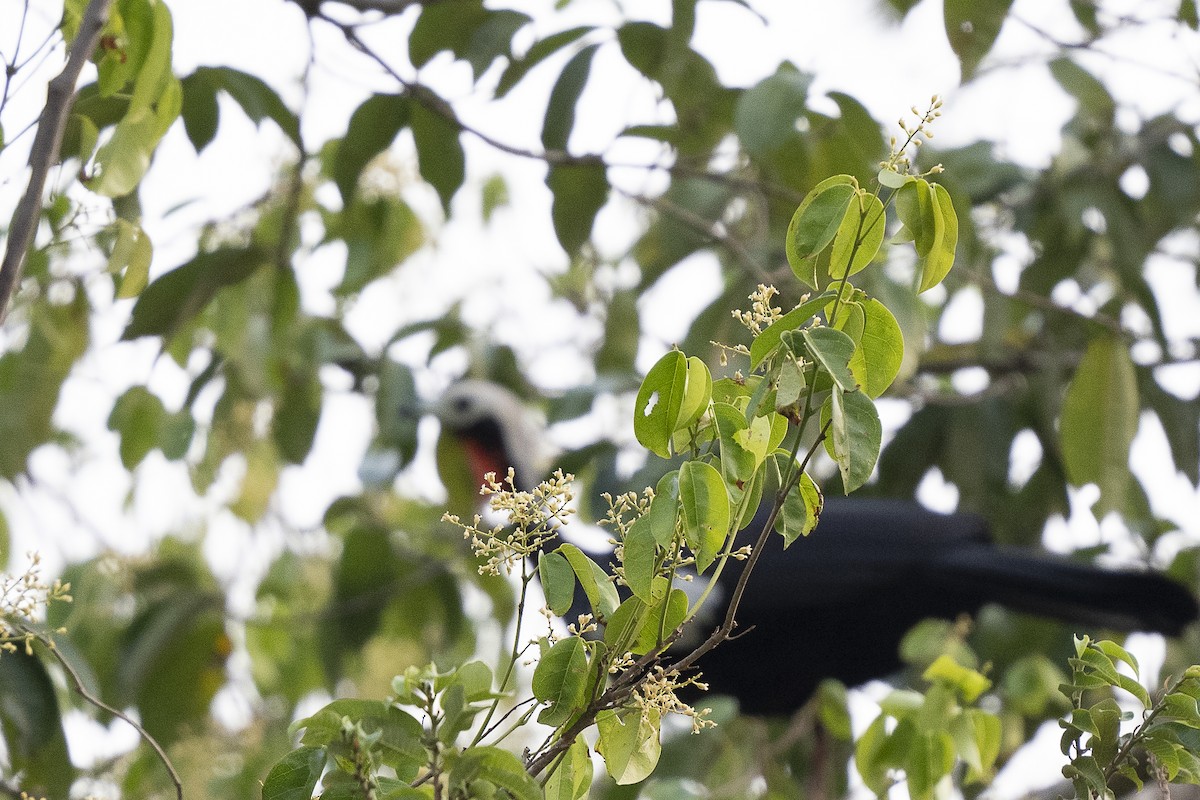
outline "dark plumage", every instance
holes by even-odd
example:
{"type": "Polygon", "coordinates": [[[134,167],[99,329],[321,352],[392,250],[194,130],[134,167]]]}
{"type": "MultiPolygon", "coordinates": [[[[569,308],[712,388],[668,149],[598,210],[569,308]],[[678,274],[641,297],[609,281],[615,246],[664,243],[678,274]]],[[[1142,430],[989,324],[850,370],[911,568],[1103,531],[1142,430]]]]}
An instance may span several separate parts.
{"type": "MultiPolygon", "coordinates": [[[[706,655],[699,665],[713,691],[737,696],[747,714],[785,714],[804,703],[821,680],[830,676],[852,685],[887,675],[902,666],[897,649],[904,634],[920,620],[932,617],[952,619],[993,602],[1020,611],[1108,629],[1153,631],[1175,636],[1198,616],[1197,600],[1182,586],[1155,572],[1101,569],[1035,551],[999,547],[990,540],[986,520],[971,514],[937,514],[908,501],[829,499],[816,532],[783,550],[781,537],[774,537],[752,575],[738,615],[739,631],[750,631],[706,655]]],[[[519,477],[540,474],[529,460],[539,447],[539,431],[528,423],[519,401],[504,389],[482,382],[463,382],[454,386],[434,409],[447,430],[468,441],[471,452],[491,452],[491,462],[513,466],[519,477]]],[[[722,574],[726,602],[740,571],[735,563],[722,574]]],[[[765,519],[766,508],[741,536],[749,543],[765,519]]]]}

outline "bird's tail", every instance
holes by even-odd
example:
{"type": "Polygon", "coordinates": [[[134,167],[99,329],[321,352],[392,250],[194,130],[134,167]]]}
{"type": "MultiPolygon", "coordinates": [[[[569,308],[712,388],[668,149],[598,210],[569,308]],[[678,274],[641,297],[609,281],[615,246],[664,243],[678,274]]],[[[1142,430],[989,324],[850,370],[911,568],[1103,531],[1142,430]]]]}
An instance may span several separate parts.
{"type": "Polygon", "coordinates": [[[968,548],[956,551],[952,549],[937,557],[937,581],[947,592],[970,593],[972,589],[992,600],[1016,610],[1123,631],[1150,631],[1175,636],[1200,615],[1196,599],[1185,587],[1165,576],[1153,572],[1103,569],[1048,555],[1037,555],[1000,548],[968,548]]]}

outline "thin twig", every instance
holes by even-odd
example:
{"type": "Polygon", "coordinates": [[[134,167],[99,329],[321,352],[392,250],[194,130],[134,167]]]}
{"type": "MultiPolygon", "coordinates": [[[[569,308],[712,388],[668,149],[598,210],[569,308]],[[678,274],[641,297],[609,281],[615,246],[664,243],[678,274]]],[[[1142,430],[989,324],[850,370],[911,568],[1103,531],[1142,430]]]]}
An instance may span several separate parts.
{"type": "Polygon", "coordinates": [[[48,85],[47,96],[29,158],[31,172],[27,189],[17,206],[11,223],[3,261],[0,265],[0,323],[4,322],[12,295],[20,280],[27,253],[32,244],[41,214],[42,195],[50,168],[57,162],[67,119],[72,106],[75,87],[83,67],[94,51],[107,20],[112,0],[90,0],[82,19],[76,38],[70,48],[65,67],[48,85]]]}
{"type": "Polygon", "coordinates": [[[550,149],[536,150],[515,145],[496,138],[488,133],[466,123],[455,114],[450,106],[430,89],[417,81],[406,78],[364,41],[353,26],[320,14],[318,18],[337,28],[354,48],[375,62],[391,78],[398,83],[408,97],[461,131],[474,137],[496,150],[521,158],[539,161],[555,166],[603,166],[607,168],[666,172],[674,177],[692,178],[722,184],[736,190],[762,192],[796,203],[803,199],[803,194],[788,187],[769,182],[717,172],[683,162],[670,164],[656,163],[644,164],[609,162],[599,153],[573,154],[566,150],[550,149]]]}
{"type": "Polygon", "coordinates": [[[772,285],[774,281],[766,267],[753,256],[743,243],[727,233],[716,228],[717,224],[661,196],[651,197],[617,190],[627,198],[653,209],[674,219],[714,243],[724,246],[755,275],[760,282],[772,285]]]}
{"type": "Polygon", "coordinates": [[[90,704],[124,721],[134,728],[138,735],[151,746],[166,769],[175,788],[177,800],[183,800],[183,786],[180,776],[163,748],[151,734],[139,723],[128,715],[103,701],[88,690],[76,669],[55,645],[52,639],[21,623],[17,623],[17,628],[27,635],[32,636],[44,646],[68,675],[76,693],[90,704]]]}
{"type": "Polygon", "coordinates": [[[975,281],[985,290],[997,295],[1033,308],[1070,317],[1105,328],[1123,339],[1132,340],[1132,334],[1123,327],[1119,320],[1099,312],[1090,315],[1075,309],[1057,303],[1050,298],[1028,290],[1018,288],[1012,292],[1007,292],[1001,289],[990,276],[982,272],[970,272],[970,278],[975,281]]]}

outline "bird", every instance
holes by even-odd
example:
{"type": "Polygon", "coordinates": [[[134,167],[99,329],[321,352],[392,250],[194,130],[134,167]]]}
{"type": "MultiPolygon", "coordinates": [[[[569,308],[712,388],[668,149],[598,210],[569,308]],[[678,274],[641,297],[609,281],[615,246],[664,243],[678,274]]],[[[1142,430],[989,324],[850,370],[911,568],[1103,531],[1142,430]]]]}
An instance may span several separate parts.
{"type": "MultiPolygon", "coordinates": [[[[773,536],[748,581],[737,614],[739,636],[704,655],[698,666],[713,692],[735,696],[743,713],[765,716],[788,715],[804,705],[822,681],[831,677],[851,687],[893,674],[902,668],[899,643],[912,627],[928,617],[955,620],[993,603],[1028,614],[1120,631],[1146,631],[1176,636],[1200,615],[1195,597],[1182,585],[1154,571],[1102,568],[1027,548],[1005,547],[993,543],[985,518],[971,513],[938,513],[906,500],[829,498],[814,532],[784,549],[782,537],[773,536]]],[[[487,381],[465,380],[453,384],[431,408],[445,432],[463,444],[477,481],[487,470],[502,475],[512,466],[520,489],[541,478],[533,456],[544,451],[544,435],[515,393],[487,381]]],[[[720,600],[728,603],[740,570],[726,568],[719,578],[720,600]]],[[[769,509],[764,506],[740,536],[750,542],[765,523],[769,509]]],[[[718,607],[711,624],[725,615],[718,607]]]]}

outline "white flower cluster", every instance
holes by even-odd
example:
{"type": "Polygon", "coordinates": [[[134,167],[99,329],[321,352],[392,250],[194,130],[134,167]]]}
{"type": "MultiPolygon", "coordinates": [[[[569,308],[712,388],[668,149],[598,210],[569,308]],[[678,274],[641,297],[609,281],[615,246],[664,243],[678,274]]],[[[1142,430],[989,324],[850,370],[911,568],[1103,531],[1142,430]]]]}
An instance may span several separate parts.
{"type": "Polygon", "coordinates": [[[71,602],[70,584],[56,579],[53,583],[46,583],[40,573],[40,555],[35,552],[29,554],[30,565],[23,574],[16,576],[0,575],[0,654],[16,652],[21,642],[27,654],[32,654],[32,645],[35,635],[24,628],[21,621],[37,621],[52,602],[71,602]]]}
{"type": "Polygon", "coordinates": [[[493,473],[488,473],[480,490],[481,495],[489,498],[489,505],[493,511],[506,515],[508,522],[489,529],[481,527],[482,518],[477,514],[470,524],[463,523],[457,515],[445,514],[442,519],[462,528],[474,552],[485,561],[479,568],[480,574],[498,575],[502,566],[509,575],[525,558],[533,555],[557,535],[557,529],[574,513],[572,483],[575,476],[558,471],[529,492],[516,490],[514,471],[510,468],[503,482],[493,473]]]}

